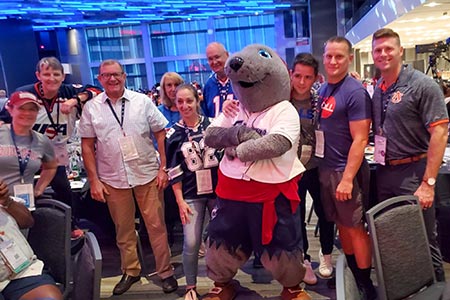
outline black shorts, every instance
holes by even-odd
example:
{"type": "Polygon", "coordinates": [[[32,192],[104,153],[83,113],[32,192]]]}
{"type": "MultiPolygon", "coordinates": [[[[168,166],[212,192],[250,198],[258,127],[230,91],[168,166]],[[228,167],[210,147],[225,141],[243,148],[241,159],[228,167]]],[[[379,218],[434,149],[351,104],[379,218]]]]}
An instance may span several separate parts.
{"type": "Polygon", "coordinates": [[[11,281],[4,289],[1,293],[6,300],[16,300],[20,299],[23,295],[36,288],[40,286],[47,285],[56,285],[54,280],[49,274],[43,273],[45,274],[16,279],[11,281]]]}
{"type": "Polygon", "coordinates": [[[353,181],[352,198],[346,201],[338,201],[336,198],[336,189],[342,178],[344,172],[336,171],[329,169],[319,168],[319,176],[321,187],[321,198],[325,216],[328,221],[347,227],[358,227],[364,219],[364,208],[363,204],[368,198],[369,193],[370,173],[369,167],[366,161],[364,160],[353,181]]]}
{"type": "Polygon", "coordinates": [[[239,248],[249,255],[253,251],[258,254],[262,254],[266,250],[270,255],[281,252],[283,250],[290,252],[302,251],[302,237],[300,228],[300,208],[292,213],[290,201],[281,194],[275,199],[275,206],[277,217],[277,222],[273,230],[273,237],[271,241],[268,245],[262,245],[262,217],[263,203],[252,203],[222,199],[218,197],[208,228],[208,236],[211,242],[218,244],[224,243],[231,251],[239,248]]]}

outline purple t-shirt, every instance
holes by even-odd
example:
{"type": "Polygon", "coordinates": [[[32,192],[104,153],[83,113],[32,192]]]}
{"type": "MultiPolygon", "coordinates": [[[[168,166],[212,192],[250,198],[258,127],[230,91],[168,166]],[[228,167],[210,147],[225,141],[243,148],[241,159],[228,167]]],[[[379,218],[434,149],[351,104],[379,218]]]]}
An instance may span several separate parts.
{"type": "Polygon", "coordinates": [[[347,76],[337,84],[324,84],[319,91],[319,104],[320,114],[318,122],[319,128],[324,131],[325,143],[325,155],[321,162],[321,167],[329,168],[338,171],[343,171],[347,163],[349,150],[353,140],[350,131],[349,122],[367,119],[371,119],[371,101],[369,95],[360,82],[349,76],[347,76]]]}

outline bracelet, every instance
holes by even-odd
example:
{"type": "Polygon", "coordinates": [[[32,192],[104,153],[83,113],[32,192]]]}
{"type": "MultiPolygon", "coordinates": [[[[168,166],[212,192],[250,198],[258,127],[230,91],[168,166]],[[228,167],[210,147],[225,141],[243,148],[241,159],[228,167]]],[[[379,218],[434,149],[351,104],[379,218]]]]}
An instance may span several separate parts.
{"type": "Polygon", "coordinates": [[[8,197],[8,201],[7,199],[4,204],[1,205],[3,208],[8,209],[9,207],[14,201],[12,197],[8,197]]]}

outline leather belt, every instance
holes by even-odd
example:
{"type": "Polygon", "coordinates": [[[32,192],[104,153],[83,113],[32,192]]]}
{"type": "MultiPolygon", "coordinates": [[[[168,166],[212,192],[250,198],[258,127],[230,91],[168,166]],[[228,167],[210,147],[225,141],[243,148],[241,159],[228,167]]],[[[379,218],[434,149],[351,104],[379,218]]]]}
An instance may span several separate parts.
{"type": "Polygon", "coordinates": [[[419,155],[405,158],[403,159],[399,159],[389,160],[387,161],[387,165],[393,166],[410,163],[419,161],[420,160],[427,157],[427,153],[424,153],[419,155]]]}

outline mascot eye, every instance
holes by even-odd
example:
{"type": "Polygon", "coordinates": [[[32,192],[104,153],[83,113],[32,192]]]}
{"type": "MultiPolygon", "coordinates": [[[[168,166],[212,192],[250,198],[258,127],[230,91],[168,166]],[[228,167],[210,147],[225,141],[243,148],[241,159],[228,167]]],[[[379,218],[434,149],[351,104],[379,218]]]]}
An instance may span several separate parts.
{"type": "Polygon", "coordinates": [[[258,52],[261,57],[269,59],[273,57],[271,55],[268,51],[264,50],[259,50],[259,52],[258,52]]]}

